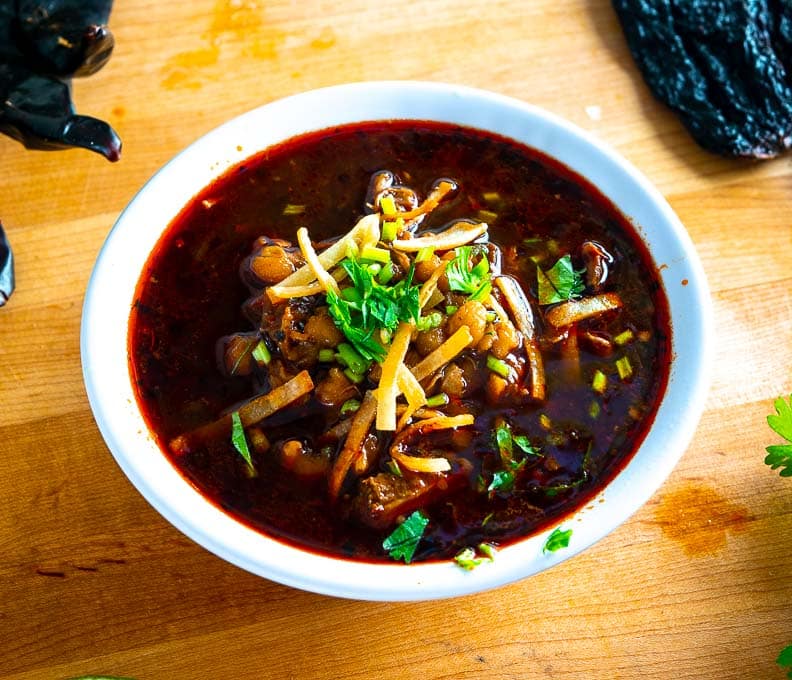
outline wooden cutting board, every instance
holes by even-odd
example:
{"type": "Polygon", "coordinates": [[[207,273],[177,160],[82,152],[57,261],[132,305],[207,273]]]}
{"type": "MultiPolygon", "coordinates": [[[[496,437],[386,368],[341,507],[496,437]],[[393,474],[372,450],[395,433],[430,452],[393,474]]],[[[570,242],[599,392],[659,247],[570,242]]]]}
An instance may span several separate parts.
{"type": "Polygon", "coordinates": [[[17,256],[18,289],[0,319],[0,679],[58,679],[102,673],[148,680],[191,680],[285,678],[782,678],[774,659],[792,637],[792,483],[763,465],[764,446],[780,441],[765,423],[775,397],[792,392],[792,155],[764,164],[725,160],[698,149],[672,114],[652,98],[628,54],[615,14],[604,0],[501,0],[489,3],[443,0],[378,5],[363,1],[205,0],[186,2],[117,0],[111,20],[118,46],[105,70],[73,85],[79,112],[109,120],[124,140],[123,159],[115,166],[88,152],[30,152],[7,138],[0,139],[0,214],[17,256]],[[455,600],[409,604],[357,603],[299,592],[235,569],[188,540],[145,503],[115,464],[95,426],[82,384],[79,350],[81,304],[92,264],[115,218],[144,182],[178,150],[228,118],[282,96],[340,82],[387,78],[438,80],[486,88],[539,105],[589,130],[640,168],[667,198],[691,233],[709,278],[716,316],[715,373],[704,416],[688,452],[659,492],[634,517],[590,550],[541,575],[498,590],[455,600]]]}

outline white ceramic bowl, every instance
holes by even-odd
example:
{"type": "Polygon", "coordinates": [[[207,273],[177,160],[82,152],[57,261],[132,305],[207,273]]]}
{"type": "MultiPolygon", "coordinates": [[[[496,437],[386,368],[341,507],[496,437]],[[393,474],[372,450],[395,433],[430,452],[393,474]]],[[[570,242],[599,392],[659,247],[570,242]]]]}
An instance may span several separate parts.
{"type": "Polygon", "coordinates": [[[648,500],[672,470],[689,443],[703,409],[708,383],[708,360],[711,329],[711,305],[704,274],[689,235],[663,198],[636,169],[586,132],[543,110],[504,96],[457,86],[414,82],[376,82],[338,86],[298,95],[260,107],[213,130],[175,157],[144,186],[120,216],[99,254],[86,294],[81,331],[81,349],[85,383],[96,421],[118,464],[144,497],[179,530],[215,554],[253,573],[298,588],[336,596],[370,600],[417,600],[450,597],[488,589],[532,575],[580,552],[613,530],[648,500]],[[467,573],[451,562],[422,564],[370,564],[322,556],[287,545],[253,531],[204,499],[174,468],[150,436],[133,394],[127,359],[127,329],[136,283],[152,248],[174,217],[201,189],[242,159],[294,135],[345,123],[388,119],[417,119],[443,121],[494,131],[547,153],[591,181],[638,226],[660,271],[670,306],[673,332],[671,375],[652,428],[630,462],[593,501],[560,523],[574,531],[568,548],[547,555],[541,550],[552,528],[500,550],[495,561],[467,573]]]}

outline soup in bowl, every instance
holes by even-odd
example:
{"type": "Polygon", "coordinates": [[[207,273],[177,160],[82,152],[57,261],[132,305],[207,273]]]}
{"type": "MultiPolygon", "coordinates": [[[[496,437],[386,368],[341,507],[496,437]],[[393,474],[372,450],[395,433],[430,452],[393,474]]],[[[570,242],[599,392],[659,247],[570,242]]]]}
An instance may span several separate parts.
{"type": "Polygon", "coordinates": [[[120,466],[154,507],[190,537],[227,560],[268,578],[317,592],[366,599],[430,599],[478,591],[531,575],[585,548],[626,519],[655,491],[689,443],[704,402],[709,318],[706,284],[688,236],[662,198],[627,163],[565,122],[520,102],[470,89],[422,83],[366,83],[315,91],[268,105],[232,121],[199,140],[154,176],[119,218],[99,257],[86,299],[83,327],[85,381],[98,424],[120,466]]]}

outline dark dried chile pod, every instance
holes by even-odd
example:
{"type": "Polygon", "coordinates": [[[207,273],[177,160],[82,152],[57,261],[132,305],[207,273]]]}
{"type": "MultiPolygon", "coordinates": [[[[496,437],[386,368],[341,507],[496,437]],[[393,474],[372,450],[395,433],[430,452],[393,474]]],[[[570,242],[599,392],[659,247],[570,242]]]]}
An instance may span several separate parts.
{"type": "Polygon", "coordinates": [[[114,46],[114,38],[107,26],[112,3],[107,1],[51,0],[44,2],[37,0],[19,0],[15,26],[15,45],[38,71],[62,77],[86,76],[96,72],[107,62],[114,46]]]}
{"type": "Polygon", "coordinates": [[[15,288],[15,280],[13,255],[4,230],[0,222],[0,306],[3,306],[8,300],[15,288]]]}
{"type": "Polygon", "coordinates": [[[71,100],[68,84],[55,78],[39,75],[17,64],[0,64],[0,130],[21,142],[28,148],[48,150],[78,146],[100,153],[113,162],[120,158],[121,144],[119,137],[107,123],[93,118],[76,115],[71,100]]]}
{"type": "Polygon", "coordinates": [[[790,55],[786,47],[792,37],[792,2],[788,0],[612,0],[632,53],[647,83],[657,97],[673,109],[699,144],[708,150],[728,156],[771,158],[792,146],[792,75],[788,69],[790,55]]]}

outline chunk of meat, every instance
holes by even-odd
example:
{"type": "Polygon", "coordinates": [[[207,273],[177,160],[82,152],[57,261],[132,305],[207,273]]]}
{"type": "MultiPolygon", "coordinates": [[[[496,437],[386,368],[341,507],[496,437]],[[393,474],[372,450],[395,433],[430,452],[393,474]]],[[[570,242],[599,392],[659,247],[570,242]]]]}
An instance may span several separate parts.
{"type": "Polygon", "coordinates": [[[595,241],[585,241],[581,246],[581,253],[586,269],[586,280],[588,285],[594,292],[598,292],[607,279],[609,272],[609,265],[613,263],[614,259],[612,255],[602,245],[595,241]]]}
{"type": "Polygon", "coordinates": [[[271,241],[262,247],[249,258],[248,267],[255,279],[266,285],[276,284],[284,279],[305,263],[300,252],[297,248],[288,247],[271,241]]]}
{"type": "Polygon", "coordinates": [[[385,529],[395,524],[399,517],[406,515],[432,502],[451,488],[444,476],[435,474],[429,475],[413,475],[403,477],[387,473],[380,473],[360,481],[359,491],[352,503],[353,514],[364,524],[375,529],[385,529]]]}
{"type": "Polygon", "coordinates": [[[260,339],[257,333],[252,334],[239,333],[219,338],[217,345],[218,357],[223,371],[230,376],[242,376],[251,375],[256,364],[251,353],[260,339]]]}
{"type": "Polygon", "coordinates": [[[333,407],[340,407],[343,403],[352,398],[359,396],[357,388],[344,374],[340,368],[336,367],[329,368],[327,375],[324,380],[320,381],[315,388],[315,396],[317,400],[326,406],[333,407]]]}
{"type": "Polygon", "coordinates": [[[288,440],[280,446],[281,464],[282,466],[296,475],[305,478],[318,478],[326,476],[330,468],[330,461],[329,452],[322,451],[314,452],[307,448],[304,443],[298,440],[288,440]]]}

